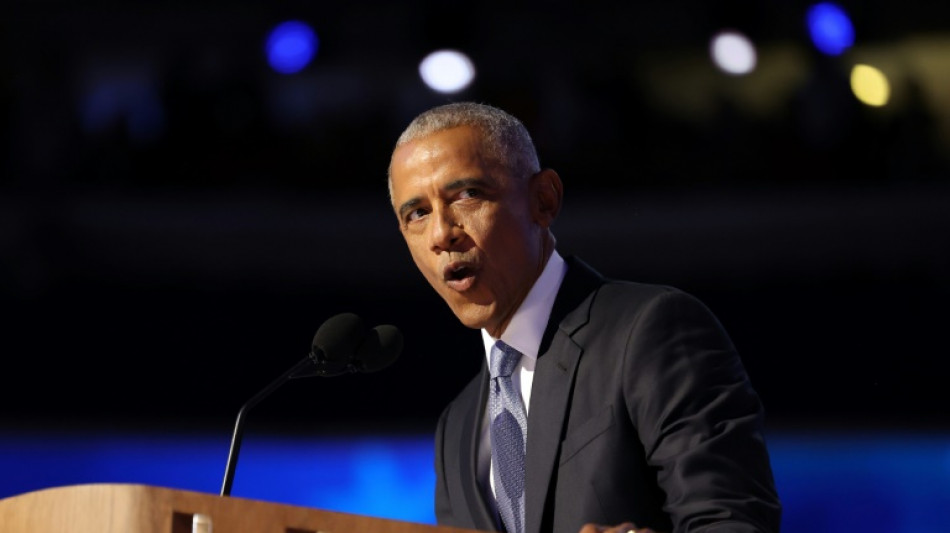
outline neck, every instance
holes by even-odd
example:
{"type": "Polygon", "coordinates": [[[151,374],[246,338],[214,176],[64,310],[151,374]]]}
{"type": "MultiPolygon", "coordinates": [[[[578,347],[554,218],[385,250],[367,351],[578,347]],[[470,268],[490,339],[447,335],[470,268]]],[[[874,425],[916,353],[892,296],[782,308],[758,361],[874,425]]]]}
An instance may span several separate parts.
{"type": "Polygon", "coordinates": [[[523,292],[518,300],[517,304],[510,310],[508,315],[501,318],[496,325],[484,328],[492,338],[499,339],[505,331],[517,311],[521,306],[531,290],[541,276],[550,258],[554,251],[556,240],[548,230],[541,233],[541,245],[539,257],[539,262],[535,274],[529,283],[523,288],[523,292]]]}

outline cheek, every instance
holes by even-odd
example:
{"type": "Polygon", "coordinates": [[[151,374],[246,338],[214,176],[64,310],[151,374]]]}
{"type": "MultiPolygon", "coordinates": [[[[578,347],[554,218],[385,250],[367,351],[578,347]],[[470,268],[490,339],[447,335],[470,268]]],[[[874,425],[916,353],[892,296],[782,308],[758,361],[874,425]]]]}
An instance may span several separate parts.
{"type": "Polygon", "coordinates": [[[413,261],[416,266],[422,273],[428,277],[430,268],[431,268],[425,260],[428,254],[417,253],[417,249],[410,247],[410,251],[413,261]]]}
{"type": "Polygon", "coordinates": [[[497,261],[502,261],[514,268],[522,265],[524,263],[533,263],[533,257],[537,252],[537,245],[540,241],[534,227],[530,222],[514,217],[501,218],[494,223],[485,227],[483,242],[490,250],[492,257],[497,261]]]}

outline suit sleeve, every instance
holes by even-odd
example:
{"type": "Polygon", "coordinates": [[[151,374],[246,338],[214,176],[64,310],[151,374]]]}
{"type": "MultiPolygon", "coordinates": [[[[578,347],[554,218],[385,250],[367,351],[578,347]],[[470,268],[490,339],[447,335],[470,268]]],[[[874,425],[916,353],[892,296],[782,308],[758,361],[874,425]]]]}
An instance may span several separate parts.
{"type": "Polygon", "coordinates": [[[647,461],[656,472],[658,483],[666,497],[664,508],[671,518],[676,532],[778,532],[781,513],[763,433],[763,407],[730,340],[719,322],[701,302],[686,293],[671,291],[657,296],[636,319],[627,341],[624,367],[625,401],[645,449],[647,461]]]}

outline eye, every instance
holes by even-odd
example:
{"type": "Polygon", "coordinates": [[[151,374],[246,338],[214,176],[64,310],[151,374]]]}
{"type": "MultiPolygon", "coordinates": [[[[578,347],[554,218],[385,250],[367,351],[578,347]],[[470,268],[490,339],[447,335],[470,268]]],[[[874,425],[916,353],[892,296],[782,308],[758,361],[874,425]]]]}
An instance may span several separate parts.
{"type": "Polygon", "coordinates": [[[475,188],[469,188],[461,191],[459,195],[460,199],[479,198],[482,194],[480,190],[475,188]]]}
{"type": "Polygon", "coordinates": [[[416,208],[407,213],[406,218],[407,222],[411,222],[419,220],[424,217],[427,213],[426,209],[420,208],[416,208]]]}

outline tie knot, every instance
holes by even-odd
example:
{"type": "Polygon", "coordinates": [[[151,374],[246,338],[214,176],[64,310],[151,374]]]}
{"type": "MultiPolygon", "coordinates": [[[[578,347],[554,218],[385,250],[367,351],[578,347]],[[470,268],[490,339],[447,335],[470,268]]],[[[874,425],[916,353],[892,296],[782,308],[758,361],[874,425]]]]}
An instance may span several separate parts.
{"type": "Polygon", "coordinates": [[[497,341],[492,347],[490,357],[490,373],[492,378],[501,377],[509,377],[517,365],[522,355],[520,352],[501,341],[497,341]]]}

